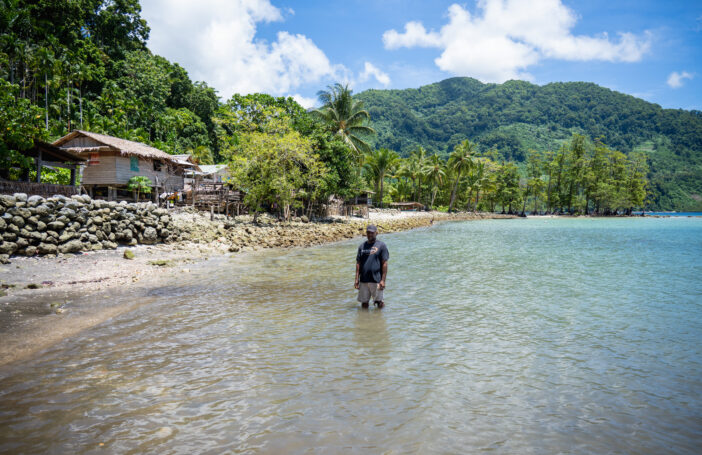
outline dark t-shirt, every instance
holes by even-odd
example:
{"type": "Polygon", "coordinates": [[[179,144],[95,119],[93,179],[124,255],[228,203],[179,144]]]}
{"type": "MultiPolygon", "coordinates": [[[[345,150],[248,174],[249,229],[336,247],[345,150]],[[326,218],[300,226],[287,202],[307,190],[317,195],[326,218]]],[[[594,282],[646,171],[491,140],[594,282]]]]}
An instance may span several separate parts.
{"type": "Polygon", "coordinates": [[[382,276],[381,264],[389,259],[389,253],[387,247],[382,241],[377,240],[373,243],[365,242],[359,246],[356,259],[360,266],[360,282],[369,283],[380,283],[382,276]]]}

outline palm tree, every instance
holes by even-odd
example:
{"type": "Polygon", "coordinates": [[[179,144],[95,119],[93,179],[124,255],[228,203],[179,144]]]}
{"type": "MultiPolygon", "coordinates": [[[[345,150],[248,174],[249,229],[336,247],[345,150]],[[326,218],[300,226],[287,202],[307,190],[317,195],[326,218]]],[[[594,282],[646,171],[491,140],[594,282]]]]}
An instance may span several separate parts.
{"type": "Polygon", "coordinates": [[[379,205],[382,206],[384,186],[384,180],[387,174],[389,174],[400,159],[398,153],[385,148],[375,150],[366,155],[365,166],[373,179],[375,188],[379,195],[379,205]]]}
{"type": "Polygon", "coordinates": [[[411,181],[411,190],[407,192],[411,201],[413,197],[415,201],[420,202],[422,177],[423,177],[422,171],[426,161],[424,154],[424,150],[420,148],[422,152],[416,151],[411,153],[410,157],[402,161],[402,164],[398,172],[397,176],[406,178],[411,181]]]}
{"type": "Polygon", "coordinates": [[[475,211],[479,197],[481,189],[485,179],[485,163],[479,159],[474,161],[473,166],[469,169],[468,180],[468,192],[469,190],[466,206],[466,210],[470,210],[475,211]],[[476,195],[476,200],[475,204],[472,204],[473,196],[474,191],[476,195]]]}
{"type": "Polygon", "coordinates": [[[439,186],[443,184],[443,180],[446,175],[445,166],[442,160],[435,154],[428,159],[428,163],[423,168],[423,173],[427,178],[429,182],[433,184],[430,206],[433,209],[435,199],[439,186]]]}
{"type": "Polygon", "coordinates": [[[348,86],[337,83],[332,86],[328,86],[328,90],[323,90],[316,93],[323,106],[311,112],[323,120],[334,133],[340,136],[359,159],[366,153],[372,152],[370,146],[359,136],[375,134],[375,130],[366,124],[370,119],[369,113],[363,109],[363,102],[353,100],[352,93],[348,86]]]}
{"type": "Polygon", "coordinates": [[[480,192],[486,188],[489,182],[489,177],[485,171],[485,162],[482,160],[478,160],[475,166],[477,170],[476,191],[476,195],[475,202],[473,206],[473,212],[476,212],[480,196],[480,192]]]}
{"type": "Polygon", "coordinates": [[[449,168],[455,172],[455,180],[450,199],[449,208],[449,212],[451,212],[455,201],[458,186],[462,173],[470,169],[473,165],[475,156],[474,145],[472,144],[467,139],[462,143],[456,146],[449,158],[449,168]]]}
{"type": "Polygon", "coordinates": [[[421,203],[421,198],[422,180],[423,174],[422,170],[427,163],[426,152],[424,148],[420,146],[414,151],[410,155],[410,159],[414,164],[413,165],[416,170],[416,177],[417,181],[416,192],[416,201],[421,203]]]}

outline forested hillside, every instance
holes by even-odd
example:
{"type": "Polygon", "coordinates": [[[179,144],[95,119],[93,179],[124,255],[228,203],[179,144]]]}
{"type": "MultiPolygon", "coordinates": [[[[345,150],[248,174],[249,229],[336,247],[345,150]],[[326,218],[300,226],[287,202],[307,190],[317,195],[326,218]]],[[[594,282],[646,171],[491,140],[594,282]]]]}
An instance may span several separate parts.
{"type": "MultiPolygon", "coordinates": [[[[419,200],[426,163],[417,157],[413,172],[399,160],[392,166],[393,150],[406,157],[420,146],[426,149],[416,156],[429,157],[435,152],[442,163],[466,139],[476,146],[477,158],[490,159],[496,169],[518,170],[516,183],[528,177],[526,162],[531,155],[554,156],[564,143],[571,143],[574,133],[584,136],[583,156],[597,156],[596,149],[625,152],[643,152],[648,158],[650,193],[645,207],[668,210],[702,210],[702,113],[697,111],[665,110],[656,105],[588,83],[553,83],[542,87],[518,80],[500,84],[483,84],[471,78],[454,78],[416,89],[400,90],[371,90],[352,96],[346,87],[336,86],[326,108],[338,100],[337,112],[308,113],[291,98],[276,98],[263,94],[236,94],[223,102],[206,82],[193,82],[183,67],[151,52],[146,46],[149,33],[138,0],[0,0],[0,178],[16,179],[27,171],[34,172],[31,160],[19,154],[37,139],[52,141],[77,128],[147,143],[171,154],[190,153],[202,164],[235,160],[243,169],[243,161],[256,157],[258,163],[288,166],[286,160],[270,160],[271,147],[256,134],[281,134],[284,140],[279,146],[299,145],[306,159],[309,153],[322,167],[304,165],[298,180],[306,185],[305,191],[292,191],[309,206],[331,194],[344,195],[365,183],[382,188],[386,178],[394,191],[386,192],[392,200],[405,200],[413,193],[402,186],[403,178],[413,182],[419,200]],[[362,137],[367,118],[358,102],[364,102],[378,136],[362,137]],[[352,134],[345,119],[354,118],[359,136],[352,134]]],[[[629,209],[644,205],[621,192],[605,210],[629,209]]],[[[437,186],[436,204],[450,205],[450,199],[470,198],[470,193],[456,195],[458,185],[451,192],[437,186]]],[[[65,183],[68,173],[44,168],[42,181],[65,183]]],[[[496,190],[493,206],[515,205],[496,190]]],[[[628,163],[640,163],[639,154],[631,155],[628,163]]],[[[293,175],[275,171],[269,175],[293,175]]],[[[587,197],[581,206],[588,211],[587,197]]]]}
{"type": "Polygon", "coordinates": [[[644,151],[650,159],[651,198],[649,208],[665,210],[702,210],[702,112],[664,109],[657,105],[589,83],[555,83],[539,86],[523,81],[509,81],[503,84],[484,84],[472,78],[452,78],[416,89],[396,90],[368,90],[357,95],[371,115],[373,126],[378,132],[374,145],[397,150],[404,156],[420,146],[431,152],[447,155],[464,139],[475,141],[482,152],[490,152],[507,161],[524,162],[528,150],[555,151],[575,133],[581,133],[592,140],[596,139],[627,154],[633,151],[644,151]]]}

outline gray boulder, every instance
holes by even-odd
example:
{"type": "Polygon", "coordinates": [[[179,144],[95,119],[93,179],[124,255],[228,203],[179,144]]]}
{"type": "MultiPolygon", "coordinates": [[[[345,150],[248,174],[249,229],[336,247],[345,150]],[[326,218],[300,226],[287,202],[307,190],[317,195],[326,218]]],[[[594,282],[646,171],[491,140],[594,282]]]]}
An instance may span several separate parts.
{"type": "Polygon", "coordinates": [[[37,215],[41,217],[43,216],[47,216],[49,214],[50,210],[49,206],[45,204],[41,204],[34,208],[34,213],[37,215]]]}
{"type": "Polygon", "coordinates": [[[59,237],[58,239],[59,243],[64,243],[69,241],[75,237],[75,232],[63,232],[59,237]]]}
{"type": "Polygon", "coordinates": [[[59,252],[64,253],[76,253],[81,251],[83,247],[82,241],[74,240],[69,241],[69,242],[62,244],[58,247],[59,252]]]}
{"type": "Polygon", "coordinates": [[[59,210],[59,214],[66,217],[70,219],[75,219],[77,215],[76,211],[71,208],[67,206],[59,210]]]}
{"type": "Polygon", "coordinates": [[[16,203],[16,199],[14,196],[6,195],[0,195],[0,204],[7,208],[14,207],[15,203],[16,203]]]}
{"type": "Polygon", "coordinates": [[[63,222],[59,221],[54,221],[47,224],[48,228],[54,231],[60,231],[64,229],[65,225],[63,222]]]}
{"type": "Polygon", "coordinates": [[[26,202],[29,207],[35,207],[40,204],[44,202],[44,198],[40,196],[36,195],[33,195],[28,197],[26,202]]]}
{"type": "Polygon", "coordinates": [[[15,251],[17,250],[17,245],[16,243],[4,241],[0,243],[0,254],[11,254],[15,251]]]}
{"type": "Polygon", "coordinates": [[[142,243],[148,244],[152,244],[157,242],[158,240],[158,234],[156,230],[152,227],[147,227],[144,231],[142,235],[142,243]]]}
{"type": "Polygon", "coordinates": [[[16,201],[21,202],[26,202],[28,197],[27,194],[23,193],[14,193],[14,195],[13,195],[16,201]]]}
{"type": "Polygon", "coordinates": [[[47,243],[40,243],[37,247],[37,251],[41,254],[55,254],[58,252],[58,248],[55,244],[47,243]]]}
{"type": "Polygon", "coordinates": [[[12,224],[16,226],[21,229],[22,228],[25,226],[25,220],[21,216],[15,215],[12,219],[12,224]]]}
{"type": "Polygon", "coordinates": [[[32,214],[28,209],[21,207],[16,206],[7,211],[14,216],[19,216],[25,219],[31,218],[32,214]]]}
{"type": "Polygon", "coordinates": [[[114,242],[108,240],[104,240],[103,242],[102,240],[102,247],[105,249],[116,249],[118,245],[114,242]]]}

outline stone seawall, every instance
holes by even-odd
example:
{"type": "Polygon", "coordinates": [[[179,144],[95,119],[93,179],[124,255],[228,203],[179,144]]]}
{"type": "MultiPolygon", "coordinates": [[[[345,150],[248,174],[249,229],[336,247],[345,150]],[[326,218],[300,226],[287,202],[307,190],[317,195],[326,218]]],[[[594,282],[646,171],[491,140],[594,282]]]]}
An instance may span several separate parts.
{"type": "Polygon", "coordinates": [[[195,243],[198,249],[221,253],[273,248],[297,247],[321,244],[364,235],[366,223],[376,223],[381,233],[406,230],[429,225],[439,221],[514,217],[504,215],[460,212],[451,214],[436,212],[416,212],[409,214],[391,210],[373,211],[371,220],[354,218],[333,218],[311,222],[305,221],[280,222],[266,215],[261,216],[258,223],[253,223],[249,214],[231,219],[218,214],[212,220],[210,214],[189,209],[169,211],[150,203],[134,203],[94,200],[85,194],[69,197],[59,196],[48,198],[17,193],[12,196],[0,195],[0,263],[8,263],[10,255],[21,256],[53,255],[115,248],[119,245],[133,246],[138,244],[179,243],[178,249],[188,249],[195,243]]]}
{"type": "Polygon", "coordinates": [[[70,198],[58,195],[48,198],[17,193],[11,196],[0,194],[0,262],[7,262],[10,255],[48,255],[62,253],[73,253],[104,249],[114,249],[119,245],[153,244],[172,240],[176,237],[172,234],[172,218],[165,209],[161,209],[151,203],[132,203],[97,200],[93,200],[87,195],[74,196],[70,198]]]}

